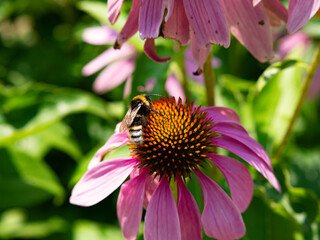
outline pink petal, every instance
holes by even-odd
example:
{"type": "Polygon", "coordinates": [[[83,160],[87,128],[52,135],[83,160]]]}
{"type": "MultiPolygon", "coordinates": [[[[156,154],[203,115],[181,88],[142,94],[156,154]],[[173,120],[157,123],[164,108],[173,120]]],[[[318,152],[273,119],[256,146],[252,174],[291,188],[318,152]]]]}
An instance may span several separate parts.
{"type": "Polygon", "coordinates": [[[274,14],[280,19],[285,22],[287,22],[288,18],[288,12],[286,8],[284,6],[280,0],[263,0],[263,6],[267,9],[269,10],[274,14]]]}
{"type": "Polygon", "coordinates": [[[166,11],[165,21],[167,21],[170,16],[171,16],[174,5],[174,0],[156,0],[158,1],[150,0],[143,0],[140,11],[139,16],[139,31],[141,39],[150,38],[157,38],[160,34],[160,28],[166,11]]]}
{"type": "Polygon", "coordinates": [[[107,1],[108,13],[108,18],[111,24],[114,24],[117,19],[121,9],[123,2],[123,0],[109,0],[107,1]]]}
{"type": "Polygon", "coordinates": [[[102,71],[96,79],[93,85],[93,88],[96,93],[101,94],[106,92],[116,87],[126,80],[128,78],[131,76],[135,69],[135,63],[133,59],[125,59],[127,60],[122,60],[114,63],[110,65],[102,71]]]}
{"type": "Polygon", "coordinates": [[[177,101],[180,97],[184,103],[185,101],[185,95],[183,89],[181,85],[173,74],[171,74],[167,79],[165,84],[165,88],[168,93],[170,96],[174,96],[177,101]]]}
{"type": "Polygon", "coordinates": [[[149,204],[153,194],[157,188],[160,182],[159,179],[159,177],[154,178],[154,175],[150,175],[149,177],[148,175],[145,185],[145,192],[143,204],[143,205],[146,210],[149,204]]]}
{"type": "Polygon", "coordinates": [[[88,165],[88,169],[90,169],[94,167],[99,164],[108,153],[114,149],[119,147],[122,146],[126,145],[129,141],[127,133],[114,133],[103,146],[99,149],[91,160],[88,165]]]}
{"type": "Polygon", "coordinates": [[[210,117],[214,120],[212,121],[219,121],[224,122],[222,121],[230,122],[230,121],[236,124],[237,122],[240,123],[240,118],[238,114],[234,111],[231,109],[223,107],[201,107],[201,111],[206,112],[208,113],[208,117],[210,117]]]}
{"type": "Polygon", "coordinates": [[[202,73],[203,69],[203,66],[207,59],[211,50],[211,46],[204,47],[200,46],[200,45],[194,34],[195,33],[191,33],[191,44],[190,42],[191,48],[192,56],[195,61],[198,68],[196,72],[202,73]]]}
{"type": "Polygon", "coordinates": [[[246,167],[242,163],[230,157],[213,154],[209,154],[209,158],[219,169],[222,173],[226,179],[230,187],[232,198],[234,202],[241,212],[244,212],[250,204],[252,197],[254,185],[250,174],[246,167]]]}
{"type": "Polygon", "coordinates": [[[243,129],[245,128],[240,128],[237,126],[227,123],[216,123],[214,127],[214,131],[232,138],[244,144],[249,148],[267,164],[270,169],[272,169],[272,166],[271,161],[268,155],[260,144],[248,135],[248,133],[243,129]]]}
{"type": "Polygon", "coordinates": [[[158,187],[152,197],[147,210],[145,218],[144,234],[145,240],[177,240],[181,239],[179,220],[176,204],[167,179],[163,177],[158,187]]]}
{"type": "Polygon", "coordinates": [[[136,159],[113,159],[111,160],[104,161],[87,171],[75,186],[72,191],[70,199],[70,203],[77,205],[84,206],[90,206],[95,204],[99,202],[105,198],[109,195],[122,184],[122,183],[128,176],[138,162],[136,159]]]}
{"type": "Polygon", "coordinates": [[[144,51],[147,56],[152,60],[159,63],[166,62],[171,60],[171,57],[162,57],[157,54],[155,46],[154,39],[146,39],[144,46],[144,51]]]}
{"type": "Polygon", "coordinates": [[[227,22],[224,14],[218,0],[184,0],[184,6],[186,14],[193,32],[200,46],[204,48],[208,46],[208,44],[217,44],[226,47],[228,47],[230,43],[230,36],[227,22]]]}
{"type": "Polygon", "coordinates": [[[219,0],[222,6],[227,17],[230,29],[233,34],[239,41],[242,44],[249,50],[252,55],[260,61],[263,62],[270,60],[273,56],[273,46],[271,29],[268,17],[265,11],[262,3],[260,3],[254,8],[252,4],[252,0],[219,0]]]}
{"type": "Polygon", "coordinates": [[[320,64],[318,64],[318,66],[313,78],[311,85],[308,92],[308,96],[309,98],[314,100],[318,98],[320,94],[320,64]]]}
{"type": "Polygon", "coordinates": [[[264,160],[255,154],[252,150],[242,143],[236,140],[226,136],[221,136],[219,137],[215,137],[214,140],[214,145],[221,147],[237,155],[257,169],[272,185],[272,186],[280,192],[281,188],[278,181],[275,176],[272,169],[266,164],[264,160]]]}
{"type": "Polygon", "coordinates": [[[288,12],[289,10],[287,28],[289,33],[291,33],[295,32],[307,22],[310,18],[314,16],[315,13],[319,10],[320,6],[320,0],[289,0],[288,12]]]}
{"type": "Polygon", "coordinates": [[[253,0],[253,5],[254,7],[259,4],[261,0],[253,0]]]}
{"type": "Polygon", "coordinates": [[[187,18],[183,6],[182,8],[183,2],[182,0],[175,0],[174,5],[173,11],[171,16],[168,20],[164,25],[163,34],[164,34],[164,38],[169,38],[174,39],[178,41],[183,45],[187,44],[189,40],[189,23],[187,18]]]}
{"type": "Polygon", "coordinates": [[[124,91],[124,96],[122,97],[126,98],[130,96],[132,88],[132,76],[130,76],[126,82],[125,84],[124,91]]]}
{"type": "Polygon", "coordinates": [[[83,67],[82,72],[84,76],[89,76],[95,73],[101,69],[108,64],[116,61],[134,56],[137,54],[135,49],[130,45],[129,44],[125,44],[120,50],[116,49],[110,48],[91,61],[83,67]]]}
{"type": "Polygon", "coordinates": [[[140,8],[142,0],[133,0],[133,1],[127,20],[124,26],[120,32],[114,45],[115,48],[120,48],[122,44],[128,40],[131,37],[138,31],[139,21],[139,16],[140,8]]]}
{"type": "Polygon", "coordinates": [[[117,207],[117,212],[120,225],[125,239],[135,239],[139,231],[139,227],[141,222],[142,212],[142,208],[144,192],[144,187],[146,179],[147,171],[143,171],[140,175],[128,181],[122,185],[118,198],[117,207]]]}
{"type": "Polygon", "coordinates": [[[241,238],[246,232],[244,224],[239,210],[237,207],[225,192],[212,180],[205,175],[200,171],[195,171],[196,174],[201,184],[203,192],[204,200],[204,207],[201,219],[204,229],[205,233],[210,237],[227,240],[236,239],[241,238]]]}
{"type": "Polygon", "coordinates": [[[178,197],[177,202],[179,217],[181,233],[181,240],[193,240],[202,239],[202,231],[201,226],[200,213],[196,202],[192,195],[182,181],[180,177],[177,178],[177,183],[178,197]]]}
{"type": "Polygon", "coordinates": [[[113,44],[114,40],[115,41],[117,35],[118,34],[109,27],[105,26],[100,26],[98,27],[93,27],[85,29],[83,33],[82,37],[84,41],[90,44],[97,45],[113,44]]]}

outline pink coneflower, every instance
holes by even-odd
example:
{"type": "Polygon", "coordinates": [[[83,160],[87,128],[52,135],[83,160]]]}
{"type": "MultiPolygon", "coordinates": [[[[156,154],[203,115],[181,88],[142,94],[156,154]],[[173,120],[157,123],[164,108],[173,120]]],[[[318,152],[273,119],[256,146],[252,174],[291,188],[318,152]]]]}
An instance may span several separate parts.
{"type": "MultiPolygon", "coordinates": [[[[287,21],[287,11],[279,0],[267,0],[262,2],[249,0],[183,0],[160,0],[156,1],[150,0],[133,0],[132,6],[126,23],[116,39],[115,47],[119,47],[133,35],[138,31],[142,39],[146,39],[145,46],[145,51],[148,56],[154,56],[154,60],[159,61],[167,61],[169,58],[156,57],[153,41],[160,36],[177,40],[183,45],[190,43],[194,57],[201,68],[209,53],[211,44],[215,44],[228,47],[230,43],[230,31],[259,61],[264,62],[269,60],[273,57],[272,44],[271,26],[274,22],[287,21]]],[[[120,11],[123,0],[108,0],[108,16],[111,23],[114,23],[120,11]]]]}
{"type": "Polygon", "coordinates": [[[152,108],[158,112],[151,112],[146,118],[147,125],[143,125],[144,143],[140,145],[130,144],[126,133],[115,133],[96,154],[89,165],[89,169],[75,186],[70,199],[71,203],[82,206],[90,206],[99,202],[105,198],[121,185],[117,206],[119,222],[125,239],[136,239],[141,221],[143,205],[146,209],[144,235],[144,239],[175,239],[202,239],[202,227],[208,236],[219,239],[232,239],[241,238],[245,233],[245,226],[241,214],[248,206],[252,198],[253,182],[249,172],[243,164],[233,158],[216,154],[216,148],[221,147],[237,155],[253,166],[280,192],[280,186],[274,174],[269,157],[261,146],[253,139],[249,135],[240,122],[237,114],[230,109],[221,107],[201,107],[186,103],[182,104],[181,98],[177,103],[173,98],[162,98],[153,102],[152,108]],[[186,187],[186,181],[193,176],[197,177],[201,183],[204,199],[204,208],[201,215],[193,196],[186,187]],[[231,198],[211,179],[202,171],[214,164],[222,173],[230,186],[231,198]],[[104,156],[112,149],[129,143],[132,150],[131,157],[127,159],[115,159],[103,161],[104,156]],[[172,193],[169,183],[177,185],[177,203],[172,193]],[[130,175],[131,179],[123,184],[124,180],[130,175]]]}
{"type": "MultiPolygon", "coordinates": [[[[130,94],[131,90],[131,76],[135,69],[135,60],[138,54],[134,47],[129,44],[124,44],[120,50],[111,48],[108,49],[91,61],[83,67],[82,72],[84,76],[89,76],[95,73],[104,68],[100,73],[95,80],[93,85],[93,89],[96,93],[101,94],[109,91],[126,81],[124,92],[124,97],[126,97],[130,94]]],[[[86,29],[83,33],[83,40],[88,43],[95,45],[102,45],[111,44],[116,40],[117,33],[110,28],[106,26],[101,26],[99,27],[93,27],[86,29]]]]}

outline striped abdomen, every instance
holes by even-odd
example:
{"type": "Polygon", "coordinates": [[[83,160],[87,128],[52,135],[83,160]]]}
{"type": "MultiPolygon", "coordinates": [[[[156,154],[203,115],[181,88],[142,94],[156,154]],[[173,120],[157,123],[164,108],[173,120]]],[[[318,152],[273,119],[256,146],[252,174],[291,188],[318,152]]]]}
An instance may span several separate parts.
{"type": "Polygon", "coordinates": [[[132,123],[128,128],[128,135],[130,139],[131,142],[138,145],[143,143],[143,135],[141,119],[141,115],[137,115],[134,119],[132,123]]]}

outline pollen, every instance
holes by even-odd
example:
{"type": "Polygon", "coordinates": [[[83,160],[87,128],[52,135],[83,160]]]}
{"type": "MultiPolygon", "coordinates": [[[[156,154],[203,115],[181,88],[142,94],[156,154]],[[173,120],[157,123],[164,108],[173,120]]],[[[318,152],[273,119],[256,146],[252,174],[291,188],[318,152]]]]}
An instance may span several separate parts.
{"type": "Polygon", "coordinates": [[[136,145],[131,144],[132,150],[132,155],[140,161],[137,167],[149,169],[150,173],[161,178],[165,176],[169,179],[174,178],[177,176],[187,177],[200,166],[201,167],[207,160],[207,154],[215,152],[211,140],[215,135],[213,129],[213,121],[207,117],[207,113],[200,111],[200,107],[194,107],[193,103],[189,104],[187,102],[183,104],[180,98],[177,104],[173,97],[165,97],[157,100],[152,103],[152,111],[146,116],[146,120],[143,125],[144,144],[136,145]]]}

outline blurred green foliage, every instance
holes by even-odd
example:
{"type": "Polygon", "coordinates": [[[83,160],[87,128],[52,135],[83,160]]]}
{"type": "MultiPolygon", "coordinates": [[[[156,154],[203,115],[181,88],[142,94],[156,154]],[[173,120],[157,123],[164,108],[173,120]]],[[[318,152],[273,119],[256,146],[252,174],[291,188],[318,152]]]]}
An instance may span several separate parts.
{"type": "MultiPolygon", "coordinates": [[[[85,171],[87,165],[94,153],[112,134],[117,123],[122,120],[129,99],[122,100],[124,84],[104,95],[98,96],[92,92],[92,82],[96,76],[82,77],[81,70],[84,65],[103,51],[108,46],[92,46],[81,41],[81,33],[86,27],[107,24],[106,1],[48,0],[1,0],[0,5],[0,239],[123,239],[116,216],[116,202],[118,191],[97,205],[87,208],[70,205],[68,201],[72,187],[85,171]]],[[[320,132],[319,121],[320,103],[319,99],[307,101],[284,153],[273,165],[284,192],[276,193],[263,177],[250,167],[256,185],[252,204],[243,215],[247,230],[246,239],[320,239],[319,201],[320,197],[320,132]]],[[[221,60],[222,65],[215,69],[217,104],[232,108],[237,111],[250,134],[260,142],[272,157],[279,146],[296,106],[312,53],[306,55],[298,49],[281,62],[268,65],[259,63],[234,39],[229,49],[213,47],[213,55],[221,60]]],[[[153,92],[166,95],[164,85],[170,69],[177,67],[183,56],[177,54],[171,62],[163,64],[154,63],[141,53],[137,61],[137,67],[133,76],[133,87],[131,97],[139,93],[137,86],[144,86],[147,79],[154,77],[157,81],[153,92]]],[[[187,78],[191,99],[197,104],[205,105],[204,86],[187,78]]],[[[159,41],[158,51],[164,55],[173,55],[171,41],[159,41]]],[[[320,29],[320,22],[316,20],[305,26],[306,32],[313,32],[312,37],[319,38],[320,34],[311,29],[320,29]]],[[[131,3],[125,3],[124,10],[115,28],[120,30],[131,3]]],[[[198,181],[193,181],[189,187],[200,203],[202,194],[196,186],[198,181]]],[[[123,147],[110,154],[109,158],[128,155],[128,147],[123,147]]],[[[142,50],[142,43],[137,36],[130,41],[137,49],[142,50]]],[[[143,223],[138,239],[143,239],[143,223]]],[[[226,187],[224,180],[220,179],[221,186],[226,187]]]]}

